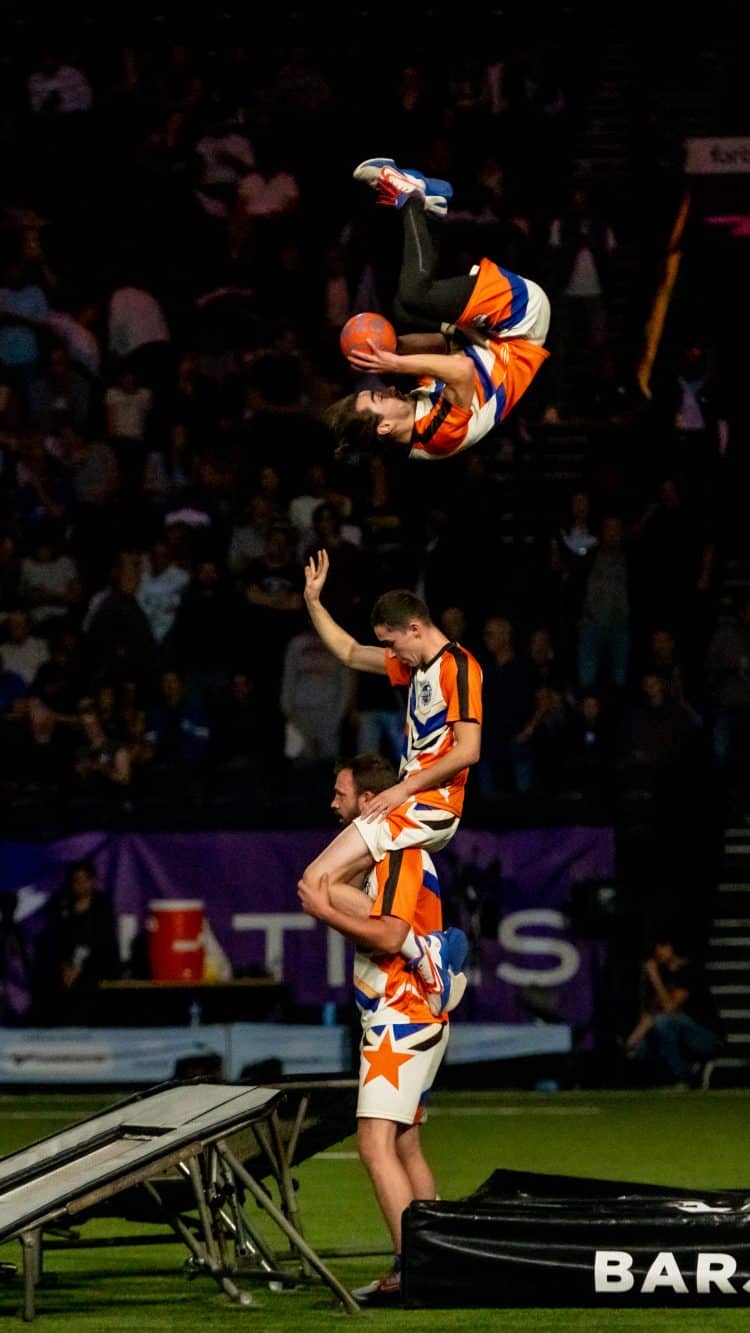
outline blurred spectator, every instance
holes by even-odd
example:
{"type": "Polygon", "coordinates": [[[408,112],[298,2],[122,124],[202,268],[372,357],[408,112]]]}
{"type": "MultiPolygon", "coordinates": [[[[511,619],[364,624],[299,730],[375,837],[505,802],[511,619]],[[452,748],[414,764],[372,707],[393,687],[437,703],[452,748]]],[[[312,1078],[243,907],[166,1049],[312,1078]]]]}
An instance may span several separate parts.
{"type": "Polygon", "coordinates": [[[141,576],[139,558],[132,553],[122,552],[118,558],[109,588],[92,597],[84,622],[86,656],[91,666],[98,669],[110,679],[117,680],[132,676],[142,681],[147,679],[155,660],[155,643],[148,619],[137,599],[141,576]]]}
{"type": "Polygon", "coordinates": [[[600,801],[607,798],[609,794],[612,759],[612,741],[600,698],[594,694],[584,694],[577,702],[571,725],[569,753],[566,758],[566,767],[570,785],[587,798],[600,801]]]}
{"type": "Polygon", "coordinates": [[[731,619],[722,620],[716,627],[707,654],[706,669],[713,734],[713,753],[716,764],[733,785],[740,781],[743,791],[750,780],[750,593],[744,591],[736,600],[735,613],[731,619]]]}
{"type": "Polygon", "coordinates": [[[729,422],[726,416],[726,394],[718,380],[715,349],[694,343],[681,348],[669,367],[670,374],[657,367],[654,386],[656,420],[663,429],[669,466],[691,477],[698,485],[707,478],[713,479],[719,459],[725,455],[729,445],[729,422]]]}
{"type": "Polygon", "coordinates": [[[170,330],[163,310],[158,300],[150,291],[140,286],[127,284],[115,289],[110,298],[107,311],[108,351],[117,362],[127,362],[147,387],[154,389],[163,385],[170,352],[170,330]]]}
{"type": "Polygon", "coordinates": [[[279,67],[272,84],[271,94],[273,103],[280,114],[292,117],[294,124],[306,129],[316,124],[317,119],[332,101],[332,89],[309,47],[300,41],[289,48],[287,61],[279,67]]]}
{"type": "Polygon", "coordinates": [[[90,385],[98,380],[102,361],[101,347],[97,330],[100,322],[100,308],[95,302],[75,302],[70,309],[50,309],[47,318],[47,327],[64,347],[73,367],[84,376],[90,385]]]}
{"type": "Polygon", "coordinates": [[[18,447],[16,509],[24,524],[30,525],[40,521],[61,521],[65,518],[71,499],[71,485],[63,462],[53,456],[51,451],[46,447],[44,438],[36,432],[20,436],[18,447]]]}
{"type": "Polygon", "coordinates": [[[576,631],[582,614],[583,602],[589,571],[598,546],[598,539],[592,528],[590,495],[586,490],[577,490],[571,495],[560,525],[553,529],[545,567],[541,570],[535,593],[540,619],[550,627],[557,647],[560,666],[567,678],[575,679],[577,654],[576,631]]]}
{"type": "Polygon", "coordinates": [[[218,216],[224,215],[233,202],[239,182],[255,164],[255,152],[242,126],[226,107],[223,114],[219,113],[195,144],[195,152],[200,161],[198,185],[199,196],[209,212],[218,216]]]}
{"type": "Polygon", "coordinates": [[[37,981],[34,1006],[38,1022],[50,1024],[90,1026],[97,1022],[97,994],[100,981],[117,978],[121,973],[114,916],[110,899],[99,886],[94,862],[88,857],[71,863],[67,870],[62,892],[50,903],[47,928],[38,952],[37,981]]]}
{"type": "Polygon", "coordinates": [[[685,707],[690,708],[685,690],[684,675],[674,636],[668,629],[654,629],[649,639],[646,657],[646,672],[661,676],[667,688],[668,695],[676,702],[685,707]]]}
{"type": "Polygon", "coordinates": [[[202,558],[197,561],[191,580],[183,589],[171,632],[166,641],[168,652],[183,667],[192,693],[209,704],[211,695],[224,686],[229,670],[247,655],[246,625],[247,613],[242,598],[217,561],[212,558],[202,558]]]}
{"type": "Polygon", "coordinates": [[[492,617],[485,623],[483,636],[485,651],[481,656],[483,673],[484,741],[479,767],[479,789],[483,797],[490,799],[508,792],[528,793],[531,786],[531,768],[527,745],[518,739],[531,719],[534,709],[534,690],[532,674],[528,664],[516,656],[512,624],[504,617],[492,617]]]}
{"type": "Polygon", "coordinates": [[[101,441],[84,439],[73,432],[64,432],[62,443],[63,459],[69,475],[72,497],[72,518],[71,549],[78,566],[83,584],[89,592],[100,578],[101,570],[110,567],[121,536],[119,525],[120,517],[116,504],[120,486],[120,475],[114,451],[110,445],[101,441]]]}
{"type": "Polygon", "coordinates": [[[293,497],[289,505],[289,520],[297,538],[299,552],[303,554],[314,546],[315,536],[313,516],[318,506],[331,499],[329,482],[325,467],[317,461],[306,468],[303,481],[304,489],[301,493],[293,497]]]}
{"type": "Polygon", "coordinates": [[[298,211],[300,196],[299,185],[292,172],[286,169],[283,151],[279,145],[260,139],[256,146],[256,161],[253,169],[239,181],[236,194],[236,205],[230,220],[232,253],[247,265],[264,293],[270,291],[269,276],[279,276],[282,233],[285,237],[288,220],[298,211]]]}
{"type": "Polygon", "coordinates": [[[147,714],[145,737],[148,752],[153,763],[158,768],[176,775],[184,771],[190,772],[202,767],[208,751],[210,732],[207,713],[201,701],[187,693],[184,676],[177,668],[171,668],[162,672],[159,681],[159,697],[147,714]]]}
{"type": "Polygon", "coordinates": [[[0,648],[0,718],[14,714],[16,710],[16,703],[25,697],[27,690],[27,682],[16,672],[6,669],[2,648],[0,648]]]}
{"type": "Polygon", "coordinates": [[[69,772],[73,740],[67,718],[61,718],[42,698],[30,696],[26,707],[18,716],[17,724],[8,739],[8,772],[15,792],[28,796],[56,800],[60,797],[69,772]]]}
{"type": "Polygon", "coordinates": [[[287,723],[286,754],[291,759],[315,760],[334,759],[339,753],[342,720],[350,709],[354,684],[352,674],[325,648],[316,632],[307,628],[290,640],[285,650],[280,702],[282,713],[287,723]]]}
{"type": "Polygon", "coordinates": [[[555,539],[566,561],[571,569],[585,571],[598,545],[598,539],[591,527],[591,504],[588,492],[581,490],[574,491],[570,499],[568,511],[560,527],[555,539]]]}
{"type": "Polygon", "coordinates": [[[48,634],[55,620],[71,613],[78,607],[81,597],[81,586],[77,568],[72,558],[61,551],[60,535],[55,526],[41,526],[31,534],[30,555],[22,560],[19,595],[29,610],[32,627],[48,634]]]}
{"type": "Polygon", "coordinates": [[[40,666],[47,660],[49,653],[46,643],[40,638],[32,635],[29,613],[23,609],[9,611],[6,622],[6,637],[1,647],[5,669],[19,676],[28,686],[34,678],[40,666]]]}
{"type": "Polygon", "coordinates": [[[448,606],[443,609],[439,618],[439,627],[451,642],[460,643],[466,647],[468,642],[467,636],[468,632],[467,618],[462,608],[458,606],[448,606]]]}
{"type": "Polygon", "coordinates": [[[92,91],[85,74],[73,65],[64,63],[60,54],[54,51],[47,51],[39,58],[37,68],[28,78],[28,95],[32,112],[45,116],[74,114],[90,111],[92,104],[92,91]]]}
{"type": "MultiPolygon", "coordinates": [[[[407,555],[408,529],[398,497],[398,485],[390,474],[385,460],[374,453],[368,460],[365,488],[360,503],[363,548],[377,585],[372,592],[378,592],[392,586],[410,586],[413,577],[410,560],[407,555]]],[[[442,603],[436,603],[436,612],[441,608],[442,603]]],[[[440,595],[445,595],[445,587],[440,595]]]]}
{"type": "Polygon", "coordinates": [[[402,755],[404,735],[404,709],[402,701],[387,679],[374,673],[356,672],[354,686],[355,691],[350,719],[355,736],[354,750],[358,753],[380,754],[398,764],[402,755]]]}
{"type": "Polygon", "coordinates": [[[0,288],[0,361],[13,375],[25,402],[39,363],[40,351],[38,332],[47,320],[49,309],[47,299],[41,288],[28,280],[24,265],[16,259],[6,265],[4,284],[0,288]]]}
{"type": "Polygon", "coordinates": [[[553,684],[540,686],[536,691],[534,712],[530,720],[519,734],[517,740],[519,746],[525,747],[530,760],[533,789],[541,794],[554,795],[560,788],[570,760],[572,737],[572,721],[569,707],[561,689],[553,684]]]}
{"type": "Polygon", "coordinates": [[[179,359],[170,398],[169,416],[172,433],[173,454],[184,459],[186,466],[195,451],[204,444],[206,435],[213,427],[221,407],[218,385],[201,372],[199,356],[193,351],[187,351],[179,359]]]}
{"type": "Polygon", "coordinates": [[[216,695],[211,716],[212,751],[217,763],[225,768],[254,770],[262,780],[267,778],[280,754],[279,736],[273,709],[269,707],[269,700],[260,694],[252,677],[245,669],[233,672],[227,685],[216,695]]]}
{"type": "Polygon", "coordinates": [[[176,427],[165,449],[152,449],[146,453],[143,481],[143,497],[147,503],[149,527],[160,525],[170,511],[178,510],[190,491],[191,460],[188,456],[181,432],[176,427]]]}
{"type": "Polygon", "coordinates": [[[91,391],[90,380],[73,365],[66,347],[61,344],[50,348],[41,374],[30,383],[28,391],[29,421],[34,429],[47,435],[58,435],[64,426],[69,425],[76,431],[85,431],[89,418],[91,391]]]}
{"type": "Polygon", "coordinates": [[[702,510],[698,512],[685,501],[682,488],[674,478],[667,478],[660,483],[656,500],[647,507],[633,528],[641,616],[649,629],[656,621],[670,626],[685,652],[696,647],[705,652],[699,632],[706,613],[705,600],[712,588],[717,548],[709,532],[710,516],[707,512],[705,495],[702,510]]]}
{"type": "Polygon", "coordinates": [[[630,601],[628,564],[625,550],[623,524],[619,518],[611,517],[604,520],[600,529],[599,547],[590,566],[584,592],[582,618],[579,626],[578,667],[579,684],[582,690],[589,691],[606,680],[620,690],[626,686],[630,648],[630,601]]]}
{"type": "Polygon", "coordinates": [[[694,718],[685,707],[669,698],[663,677],[647,673],[642,680],[642,700],[631,709],[624,722],[621,744],[621,770],[630,783],[645,791],[656,793],[666,791],[670,783],[674,797],[678,796],[677,770],[680,765],[680,783],[687,782],[690,772],[690,761],[694,759],[698,733],[694,718]]]}
{"type": "Polygon", "coordinates": [[[718,1056],[724,1043],[723,1027],[703,970],[679,949],[670,935],[661,933],[643,964],[641,979],[641,1014],[636,1025],[626,1039],[625,1048],[630,1057],[644,1067],[644,1072],[656,1083],[700,1087],[707,1065],[718,1056]]]}
{"type": "Polygon", "coordinates": [[[461,598],[461,584],[460,569],[455,562],[455,543],[448,514],[443,507],[433,506],[426,512],[424,535],[416,555],[416,575],[414,581],[414,591],[437,615],[444,605],[456,604],[461,598]]]}
{"type": "Polygon", "coordinates": [[[117,382],[107,388],[104,399],[107,416],[107,433],[116,455],[122,486],[123,499],[130,507],[136,503],[140,495],[146,458],[146,436],[149,414],[152,408],[153,396],[151,390],[140,384],[136,373],[132,365],[124,364],[117,369],[117,382]]]}
{"type": "Polygon", "coordinates": [[[117,369],[117,383],[110,385],[104,396],[104,403],[107,408],[107,431],[109,438],[116,444],[132,442],[143,445],[147,431],[148,418],[153,398],[151,390],[141,385],[134,369],[125,363],[117,369]]]}
{"type": "Polygon", "coordinates": [[[28,937],[17,917],[23,916],[23,910],[19,912],[18,891],[4,891],[0,897],[0,1023],[5,1028],[28,1020],[34,984],[34,967],[32,938],[28,937]]]}
{"type": "Polygon", "coordinates": [[[6,532],[0,536],[0,608],[4,609],[17,603],[18,586],[20,581],[21,561],[18,554],[15,538],[11,533],[6,532]]]}
{"type": "Polygon", "coordinates": [[[341,519],[334,505],[323,501],[313,512],[313,550],[326,550],[329,558],[329,571],[326,583],[326,606],[336,621],[349,628],[354,614],[362,596],[364,565],[362,554],[358,547],[343,536],[341,519]]]}
{"type": "Polygon", "coordinates": [[[554,355],[550,358],[552,398],[543,418],[549,424],[556,424],[567,409],[564,394],[574,360],[578,370],[577,386],[582,386],[581,369],[585,364],[592,393],[602,397],[613,380],[612,350],[608,314],[608,301],[613,257],[617,249],[617,242],[611,222],[605,214],[593,206],[588,185],[580,180],[573,187],[568,205],[551,223],[548,242],[553,271],[548,291],[552,302],[551,338],[554,355]]]}
{"type": "Polygon", "coordinates": [[[272,502],[267,495],[259,493],[252,496],[248,502],[247,509],[232,529],[227,560],[229,571],[241,579],[246,573],[250,563],[263,557],[266,548],[269,532],[274,520],[274,514],[272,502]]]}
{"type": "Polygon", "coordinates": [[[72,716],[75,712],[77,701],[81,694],[84,676],[80,630],[65,619],[60,618],[53,624],[49,636],[49,657],[38,669],[29,688],[29,693],[41,699],[58,714],[72,716]]]}
{"type": "Polygon", "coordinates": [[[547,628],[542,626],[532,631],[529,637],[528,650],[528,660],[534,694],[538,690],[547,686],[559,683],[561,675],[557,662],[555,650],[550,632],[547,628]]]}
{"type": "Polygon", "coordinates": [[[293,560],[288,534],[285,528],[274,525],[269,531],[263,557],[249,563],[245,578],[246,596],[250,611],[249,631],[252,641],[262,645],[262,667],[264,682],[280,677],[284,651],[289,640],[299,630],[302,619],[302,590],[304,581],[302,570],[293,560]]]}
{"type": "Polygon", "coordinates": [[[164,539],[153,543],[147,565],[139,584],[137,598],[148,619],[155,642],[160,645],[164,642],[172,629],[183,591],[190,581],[190,574],[176,562],[168,544],[164,539]]]}
{"type": "Polygon", "coordinates": [[[131,767],[128,749],[123,742],[108,734],[94,700],[88,696],[79,700],[77,710],[80,726],[83,732],[83,738],[77,749],[74,763],[75,773],[79,781],[79,794],[96,798],[107,792],[112,784],[118,787],[126,787],[131,781],[131,767]]]}

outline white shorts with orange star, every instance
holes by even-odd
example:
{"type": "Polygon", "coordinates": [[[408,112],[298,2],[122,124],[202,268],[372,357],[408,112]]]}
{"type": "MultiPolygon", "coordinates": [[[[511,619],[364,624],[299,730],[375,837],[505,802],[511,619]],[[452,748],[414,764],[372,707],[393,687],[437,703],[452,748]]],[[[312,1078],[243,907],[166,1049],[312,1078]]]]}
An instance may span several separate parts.
{"type": "Polygon", "coordinates": [[[384,1119],[410,1125],[425,1123],[427,1098],[448,1044],[449,1022],[417,1024],[409,1022],[368,1026],[362,1034],[357,1117],[384,1119]]]}
{"type": "Polygon", "coordinates": [[[395,809],[387,816],[370,821],[364,816],[359,816],[353,821],[373,858],[377,863],[393,851],[417,847],[431,853],[439,851],[446,846],[459,827],[459,816],[448,809],[422,801],[417,798],[409,798],[405,803],[395,809]]]}

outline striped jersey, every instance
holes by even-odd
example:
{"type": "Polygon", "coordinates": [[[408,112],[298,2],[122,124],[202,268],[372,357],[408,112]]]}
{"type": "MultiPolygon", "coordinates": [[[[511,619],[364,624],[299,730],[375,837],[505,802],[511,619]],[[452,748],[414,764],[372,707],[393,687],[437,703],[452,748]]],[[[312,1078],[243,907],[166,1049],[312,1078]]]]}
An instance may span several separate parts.
{"type": "MultiPolygon", "coordinates": [[[[424,935],[442,928],[442,912],[439,883],[431,857],[418,847],[391,852],[373,867],[365,887],[373,900],[370,917],[393,915],[412,927],[415,935],[424,935]]],[[[424,996],[424,989],[416,971],[408,971],[406,959],[400,954],[382,954],[358,946],[354,961],[354,992],[364,1029],[374,1024],[432,1023],[446,1021],[447,1015],[435,1019],[424,996]]]]}
{"type": "MultiPolygon", "coordinates": [[[[453,724],[459,721],[482,723],[482,671],[476,659],[457,643],[449,641],[425,667],[410,668],[392,657],[386,657],[387,674],[392,684],[409,686],[400,777],[425,769],[450,752],[454,744],[453,724]]],[[[449,810],[456,815],[461,815],[468,769],[462,769],[442,788],[418,792],[418,802],[449,810]]]]}
{"type": "Polygon", "coordinates": [[[488,347],[470,346],[463,353],[472,361],[474,373],[473,399],[468,409],[449,402],[443,380],[425,379],[412,395],[415,402],[415,416],[409,457],[413,459],[432,459],[452,456],[478,442],[507,415],[528,387],[549,354],[539,342],[526,337],[539,322],[539,302],[547,299],[537,286],[483,258],[472,294],[456,325],[480,330],[488,342],[488,347]]]}

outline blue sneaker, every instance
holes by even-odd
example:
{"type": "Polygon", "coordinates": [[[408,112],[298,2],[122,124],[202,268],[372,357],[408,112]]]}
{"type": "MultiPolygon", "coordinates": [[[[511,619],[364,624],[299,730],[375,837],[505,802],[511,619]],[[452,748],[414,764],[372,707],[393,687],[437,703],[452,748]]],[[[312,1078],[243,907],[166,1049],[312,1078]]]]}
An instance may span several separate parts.
{"type": "Polygon", "coordinates": [[[381,170],[385,167],[396,168],[395,159],[381,157],[368,159],[359,164],[353,171],[353,178],[367,184],[376,190],[381,170]]]}
{"type": "Polygon", "coordinates": [[[461,971],[468,951],[468,938],[462,930],[452,927],[445,931],[436,931],[422,937],[417,937],[416,942],[420,950],[420,957],[410,966],[418,972],[427,992],[427,1002],[432,1012],[437,1016],[455,1007],[461,998],[466,987],[466,979],[461,971]],[[460,975],[461,983],[456,985],[460,975]]]}
{"type": "Polygon", "coordinates": [[[427,196],[439,196],[443,198],[447,201],[453,197],[453,186],[446,180],[426,176],[418,170],[409,168],[403,169],[405,175],[422,180],[425,186],[425,191],[427,196]]]}
{"type": "Polygon", "coordinates": [[[463,930],[450,926],[445,932],[446,943],[444,947],[444,952],[447,956],[448,966],[452,972],[457,973],[462,970],[468,951],[468,938],[463,930]]]}
{"type": "Polygon", "coordinates": [[[354,169],[353,178],[361,181],[377,191],[380,203],[400,207],[415,192],[409,188],[410,184],[416,184],[426,212],[438,217],[443,217],[447,214],[448,200],[454,195],[450,182],[428,177],[416,170],[403,171],[397,167],[394,159],[381,157],[365,160],[354,169]]]}

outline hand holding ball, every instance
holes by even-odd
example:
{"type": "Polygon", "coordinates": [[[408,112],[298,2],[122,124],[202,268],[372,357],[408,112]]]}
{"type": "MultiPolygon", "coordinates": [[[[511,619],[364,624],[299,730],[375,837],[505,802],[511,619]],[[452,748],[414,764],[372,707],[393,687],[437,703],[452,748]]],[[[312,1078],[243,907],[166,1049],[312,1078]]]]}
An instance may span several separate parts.
{"type": "Polygon", "coordinates": [[[352,353],[361,352],[366,354],[372,352],[371,343],[380,350],[395,352],[397,348],[397,334],[392,324],[382,316],[373,312],[362,312],[349,319],[343,327],[340,334],[340,348],[345,357],[349,357],[352,353]]]}

